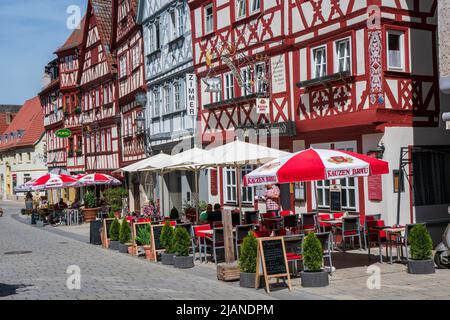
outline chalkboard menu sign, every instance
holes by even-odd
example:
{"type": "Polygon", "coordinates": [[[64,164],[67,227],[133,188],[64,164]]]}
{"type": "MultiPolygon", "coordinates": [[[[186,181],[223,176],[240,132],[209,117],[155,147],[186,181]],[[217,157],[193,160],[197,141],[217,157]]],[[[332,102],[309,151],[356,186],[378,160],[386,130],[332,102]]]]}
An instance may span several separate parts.
{"type": "Polygon", "coordinates": [[[115,219],[111,219],[107,218],[109,219],[103,219],[103,230],[102,230],[104,237],[105,241],[105,245],[108,246],[109,246],[108,242],[110,237],[109,236],[109,230],[112,223],[115,219]]]}
{"type": "Polygon", "coordinates": [[[165,226],[161,225],[152,225],[152,234],[151,232],[152,240],[152,246],[156,251],[165,249],[162,245],[160,239],[163,227],[165,226]]]}
{"type": "Polygon", "coordinates": [[[330,188],[330,210],[333,211],[342,211],[342,191],[340,186],[336,185],[331,185],[330,188]]]}
{"type": "Polygon", "coordinates": [[[256,284],[255,288],[259,288],[259,283],[260,275],[263,274],[265,279],[267,292],[270,293],[269,282],[268,282],[270,278],[287,278],[289,290],[291,290],[291,285],[290,276],[283,237],[275,237],[271,238],[262,238],[258,239],[258,251],[257,255],[256,278],[256,284]]]}

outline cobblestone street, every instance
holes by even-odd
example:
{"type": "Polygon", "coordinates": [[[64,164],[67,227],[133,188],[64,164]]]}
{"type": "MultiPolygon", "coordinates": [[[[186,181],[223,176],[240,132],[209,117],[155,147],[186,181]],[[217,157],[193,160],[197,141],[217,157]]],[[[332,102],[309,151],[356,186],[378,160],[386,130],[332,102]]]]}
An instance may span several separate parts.
{"type": "Polygon", "coordinates": [[[186,299],[212,299],[217,300],[236,299],[240,300],[287,299],[450,299],[450,270],[438,270],[434,276],[412,276],[407,274],[404,265],[375,264],[380,266],[382,277],[380,290],[367,290],[367,255],[349,251],[346,257],[352,261],[344,261],[337,253],[336,262],[337,270],[330,279],[330,286],[326,288],[308,289],[301,288],[300,279],[293,279],[293,292],[284,289],[275,291],[269,296],[262,290],[241,289],[238,283],[224,283],[216,280],[216,272],[214,263],[199,265],[190,270],[178,270],[93,246],[83,242],[88,241],[86,226],[68,227],[38,229],[24,223],[25,221],[19,214],[20,204],[9,202],[0,204],[5,211],[5,215],[0,221],[0,299],[186,299]],[[81,290],[69,290],[66,285],[67,277],[66,271],[69,265],[78,265],[81,269],[81,290]]]}

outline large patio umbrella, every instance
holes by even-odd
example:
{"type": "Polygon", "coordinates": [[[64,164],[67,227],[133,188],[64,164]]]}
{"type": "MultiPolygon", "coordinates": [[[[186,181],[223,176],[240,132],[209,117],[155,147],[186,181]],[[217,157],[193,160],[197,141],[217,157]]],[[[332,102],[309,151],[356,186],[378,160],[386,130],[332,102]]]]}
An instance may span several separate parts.
{"type": "MultiPolygon", "coordinates": [[[[245,142],[236,140],[210,150],[208,155],[215,166],[222,167],[231,167],[235,168],[237,173],[240,173],[241,167],[248,165],[258,165],[266,163],[270,161],[291,155],[290,153],[260,145],[245,142]]],[[[241,212],[242,214],[241,177],[237,177],[238,203],[241,212]]]]}
{"type": "Polygon", "coordinates": [[[76,185],[79,186],[87,186],[106,185],[112,186],[117,185],[121,185],[122,183],[121,181],[107,174],[94,173],[92,174],[88,174],[83,176],[78,180],[76,185]]]}
{"type": "Polygon", "coordinates": [[[70,187],[74,186],[76,184],[77,180],[71,176],[62,174],[58,175],[59,174],[47,174],[35,180],[31,186],[31,190],[39,191],[41,190],[58,189],[70,187]]]}
{"type": "MultiPolygon", "coordinates": [[[[330,180],[347,178],[385,174],[389,173],[389,167],[388,162],[352,152],[335,150],[308,149],[289,156],[274,160],[264,165],[245,176],[244,181],[244,186],[253,186],[280,183],[290,183],[312,181],[330,180]]],[[[316,197],[317,202],[317,188],[315,185],[316,197]]]]}
{"type": "Polygon", "coordinates": [[[32,186],[36,180],[37,179],[33,179],[21,185],[16,187],[15,190],[16,193],[23,193],[32,191],[32,186]]]}

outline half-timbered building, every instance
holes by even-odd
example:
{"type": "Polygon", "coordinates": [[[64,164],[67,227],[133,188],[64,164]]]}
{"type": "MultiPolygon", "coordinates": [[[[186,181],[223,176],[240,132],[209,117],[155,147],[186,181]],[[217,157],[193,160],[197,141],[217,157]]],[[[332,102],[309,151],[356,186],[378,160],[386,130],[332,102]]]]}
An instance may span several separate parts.
{"type": "MultiPolygon", "coordinates": [[[[141,95],[146,96],[146,88],[144,79],[145,75],[144,68],[144,45],[142,33],[142,27],[136,23],[136,19],[138,0],[113,0],[113,19],[114,23],[113,30],[113,51],[117,58],[118,71],[117,75],[118,79],[117,83],[118,87],[118,99],[119,107],[122,115],[121,138],[122,150],[121,166],[124,167],[145,158],[146,156],[146,143],[144,111],[142,103],[137,96],[141,95]]],[[[130,177],[130,210],[139,210],[141,207],[140,175],[136,174],[130,177]]]]}
{"type": "MultiPolygon", "coordinates": [[[[139,0],[138,21],[143,27],[145,53],[147,96],[147,106],[145,115],[148,134],[149,151],[154,154],[164,152],[169,154],[176,153],[193,146],[193,138],[196,119],[195,115],[188,114],[187,101],[187,75],[193,73],[191,21],[190,23],[188,0],[139,0]]],[[[174,207],[181,208],[183,202],[192,200],[191,190],[192,176],[178,173],[166,175],[164,187],[166,188],[165,195],[170,194],[170,198],[164,206],[164,208],[174,207]]]]}
{"type": "MultiPolygon", "coordinates": [[[[199,100],[204,145],[214,139],[231,140],[237,135],[249,136],[257,142],[264,138],[264,132],[268,132],[267,145],[277,144],[280,149],[298,151],[309,147],[342,149],[375,155],[390,162],[391,173],[382,177],[350,179],[317,183],[317,199],[311,183],[285,189],[290,196],[287,206],[301,211],[320,210],[331,211],[330,186],[341,191],[339,207],[341,211],[355,211],[367,214],[382,213],[388,223],[422,221],[430,219],[429,210],[434,205],[447,205],[450,199],[429,195],[426,191],[413,187],[413,181],[427,181],[424,163],[426,157],[437,157],[430,145],[449,145],[439,124],[439,117],[447,99],[439,94],[437,65],[437,1],[351,0],[346,1],[324,0],[259,1],[255,0],[204,1],[190,0],[195,71],[199,79],[199,100]],[[212,92],[205,82],[217,82],[221,82],[220,92],[212,92]],[[260,98],[267,98],[270,104],[264,103],[260,98]],[[278,134],[278,142],[273,139],[278,134]]],[[[217,172],[210,172],[210,202],[217,198],[224,204],[236,205],[236,182],[245,172],[236,174],[231,168],[217,172]]],[[[251,206],[254,190],[243,189],[243,202],[251,206]]],[[[446,167],[440,164],[436,170],[443,173],[446,167]]]]}
{"type": "Polygon", "coordinates": [[[112,6],[112,0],[89,0],[87,8],[86,17],[80,54],[80,70],[77,81],[81,91],[81,106],[84,135],[85,168],[87,173],[98,172],[110,173],[120,167],[120,153],[121,137],[120,128],[121,118],[119,106],[116,99],[117,95],[116,77],[117,71],[116,62],[111,49],[113,31],[112,6]]]}
{"type": "Polygon", "coordinates": [[[83,29],[85,24],[83,19],[78,28],[76,28],[67,40],[55,53],[58,57],[59,73],[59,93],[62,99],[61,104],[63,115],[64,128],[71,130],[71,137],[66,139],[66,163],[67,171],[71,174],[75,174],[84,173],[85,167],[84,168],[83,137],[82,123],[81,94],[77,82],[79,71],[79,61],[80,47],[83,35],[83,29]]]}

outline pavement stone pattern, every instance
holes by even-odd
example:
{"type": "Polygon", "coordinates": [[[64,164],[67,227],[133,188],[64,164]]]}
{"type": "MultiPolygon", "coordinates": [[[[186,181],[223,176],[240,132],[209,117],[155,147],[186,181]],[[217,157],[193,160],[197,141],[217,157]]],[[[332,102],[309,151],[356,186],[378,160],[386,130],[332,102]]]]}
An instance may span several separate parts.
{"type": "MultiPolygon", "coordinates": [[[[0,219],[0,299],[43,300],[49,299],[72,300],[146,299],[205,300],[256,300],[277,299],[292,300],[341,299],[450,299],[450,270],[437,270],[437,274],[420,276],[407,274],[405,265],[399,264],[379,264],[375,255],[370,263],[366,253],[358,250],[335,254],[333,258],[337,269],[330,278],[330,285],[325,288],[302,288],[300,279],[292,279],[293,289],[291,293],[286,288],[274,288],[271,295],[266,294],[264,290],[257,290],[240,288],[238,282],[226,283],[217,280],[215,263],[201,264],[197,262],[195,268],[187,270],[179,270],[88,244],[89,238],[89,225],[39,228],[29,225],[28,218],[19,215],[22,203],[10,202],[0,202],[0,206],[5,210],[5,216],[0,219]],[[81,269],[81,290],[69,290],[65,284],[69,276],[66,272],[69,265],[78,265],[81,269]],[[367,267],[373,263],[381,269],[381,288],[372,290],[367,287],[368,274],[367,267]],[[31,253],[15,254],[4,254],[12,251],[31,251],[31,253]]],[[[372,254],[379,254],[376,248],[372,254]]]]}

